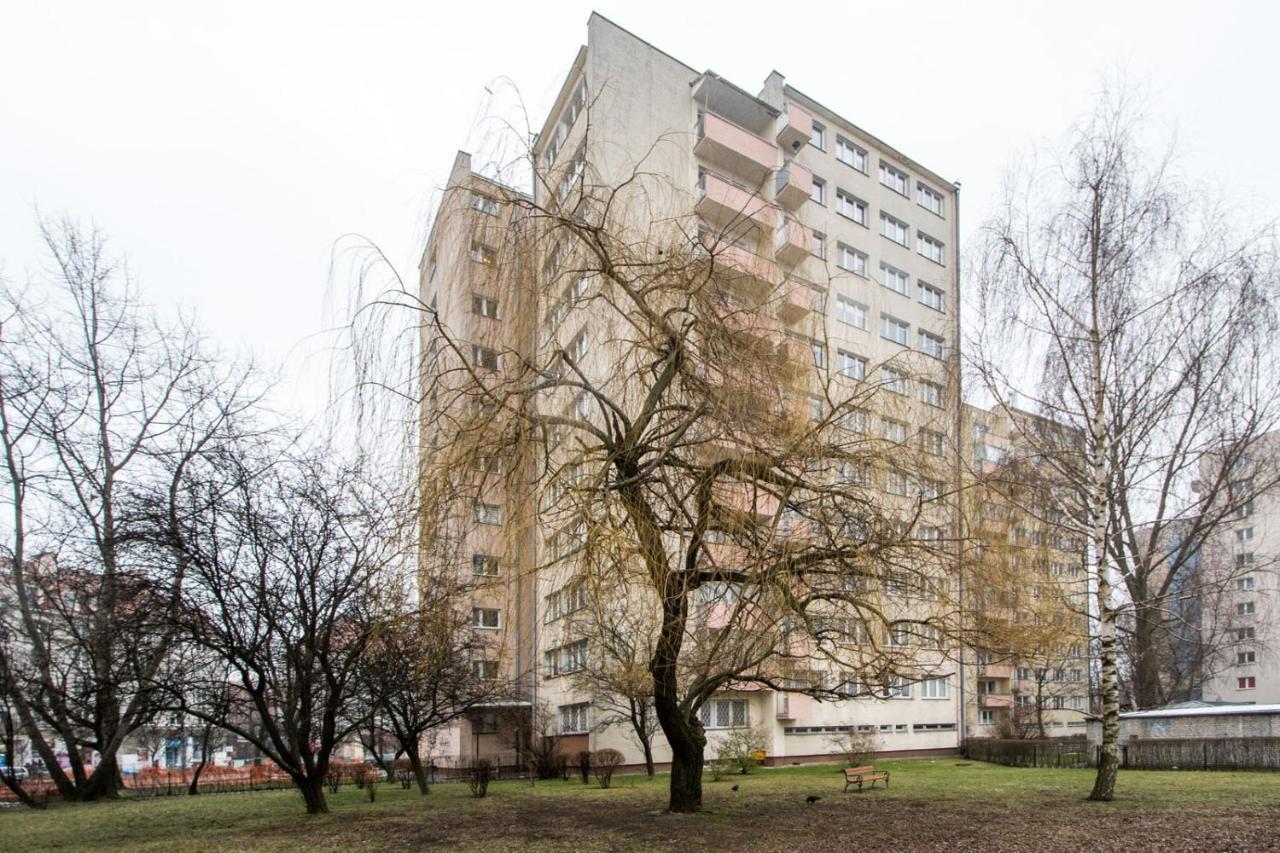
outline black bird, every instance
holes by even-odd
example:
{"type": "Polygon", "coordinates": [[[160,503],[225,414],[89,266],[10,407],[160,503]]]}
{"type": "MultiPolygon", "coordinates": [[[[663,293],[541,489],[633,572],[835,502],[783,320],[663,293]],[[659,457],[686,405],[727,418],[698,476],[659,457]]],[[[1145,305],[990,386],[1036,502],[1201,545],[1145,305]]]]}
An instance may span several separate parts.
{"type": "Polygon", "coordinates": [[[808,805],[812,805],[819,800],[823,798],[816,795],[810,795],[806,798],[806,802],[808,805]]]}
{"type": "Polygon", "coordinates": [[[738,784],[734,784],[731,788],[732,789],[730,790],[735,792],[739,790],[739,786],[738,784]]]}

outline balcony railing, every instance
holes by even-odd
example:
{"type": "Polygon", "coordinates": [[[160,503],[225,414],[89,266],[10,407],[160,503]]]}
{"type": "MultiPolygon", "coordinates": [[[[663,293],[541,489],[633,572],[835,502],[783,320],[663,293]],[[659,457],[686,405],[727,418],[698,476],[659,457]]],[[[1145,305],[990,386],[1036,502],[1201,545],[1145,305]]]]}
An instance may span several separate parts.
{"type": "Polygon", "coordinates": [[[807,228],[794,219],[787,217],[778,227],[775,233],[775,256],[779,262],[790,265],[797,263],[811,252],[811,236],[807,228]]]}
{"type": "Polygon", "coordinates": [[[812,171],[791,160],[775,173],[775,200],[781,205],[789,210],[796,210],[809,200],[812,192],[813,182],[812,171]]]}
{"type": "Polygon", "coordinates": [[[696,212],[710,222],[730,226],[737,224],[752,224],[771,231],[778,223],[778,210],[768,201],[741,184],[711,172],[703,171],[699,176],[697,188],[698,199],[695,206],[696,212]]]}
{"type": "Polygon", "coordinates": [[[811,116],[806,112],[788,103],[779,119],[779,130],[776,138],[779,145],[786,151],[798,151],[811,139],[813,121],[811,116]]]}

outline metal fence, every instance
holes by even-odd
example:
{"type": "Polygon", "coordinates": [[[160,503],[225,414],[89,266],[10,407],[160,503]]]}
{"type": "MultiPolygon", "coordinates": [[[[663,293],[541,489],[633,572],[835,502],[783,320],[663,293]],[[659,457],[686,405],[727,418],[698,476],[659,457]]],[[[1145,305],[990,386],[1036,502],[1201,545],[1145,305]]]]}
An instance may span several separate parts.
{"type": "Polygon", "coordinates": [[[962,744],[962,754],[969,759],[1011,766],[1057,768],[1087,767],[1091,765],[1091,751],[1084,736],[1067,738],[1029,739],[965,738],[962,744]]]}

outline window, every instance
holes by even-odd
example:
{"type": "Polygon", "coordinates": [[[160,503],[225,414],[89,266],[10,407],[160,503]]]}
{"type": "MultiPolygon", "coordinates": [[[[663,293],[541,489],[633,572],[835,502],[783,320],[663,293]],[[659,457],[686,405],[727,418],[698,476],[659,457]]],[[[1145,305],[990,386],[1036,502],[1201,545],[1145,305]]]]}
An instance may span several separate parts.
{"type": "Polygon", "coordinates": [[[547,676],[552,677],[581,671],[586,665],[587,655],[587,641],[583,639],[544,652],[544,662],[547,676]]]}
{"type": "Polygon", "coordinates": [[[472,208],[492,216],[496,216],[499,208],[498,203],[495,199],[479,193],[472,193],[472,208]]]}
{"type": "Polygon", "coordinates": [[[1254,527],[1248,527],[1236,531],[1236,538],[1237,542],[1243,542],[1251,540],[1254,538],[1254,527]]]}
{"type": "Polygon", "coordinates": [[[1235,519],[1242,519],[1250,517],[1254,514],[1254,504],[1253,500],[1249,500],[1237,507],[1235,514],[1235,519]]]}
{"type": "Polygon", "coordinates": [[[472,304],[473,314],[492,319],[498,319],[498,301],[492,298],[478,295],[473,295],[472,304]]]}
{"type": "Polygon", "coordinates": [[[909,293],[910,278],[908,274],[882,261],[880,268],[882,284],[895,292],[904,295],[909,293]]]}
{"type": "Polygon", "coordinates": [[[814,422],[821,422],[825,416],[825,403],[821,398],[815,397],[809,398],[810,419],[814,422]]]}
{"type": "Polygon", "coordinates": [[[588,351],[588,345],[585,328],[575,336],[566,349],[566,354],[574,364],[580,364],[585,357],[588,351]]]}
{"type": "Polygon", "coordinates": [[[867,256],[842,243],[838,244],[837,265],[841,268],[864,277],[867,275],[867,256]]]}
{"type": "Polygon", "coordinates": [[[940,456],[944,453],[945,439],[943,433],[931,430],[924,430],[921,434],[921,439],[923,448],[927,453],[940,456]]]}
{"type": "Polygon", "coordinates": [[[841,136],[837,136],[836,145],[836,156],[839,161],[864,173],[867,173],[867,155],[866,151],[841,136]]]}
{"type": "Polygon", "coordinates": [[[943,291],[920,280],[918,283],[918,301],[928,307],[941,312],[945,310],[945,304],[943,291]]]}
{"type": "Polygon", "coordinates": [[[589,731],[588,716],[589,703],[575,703],[575,704],[560,706],[560,728],[561,734],[585,733],[589,731]]]}
{"type": "Polygon", "coordinates": [[[1238,603],[1236,606],[1236,614],[1242,616],[1253,615],[1255,612],[1255,603],[1252,601],[1238,603]]]}
{"type": "Polygon", "coordinates": [[[471,244],[470,255],[471,259],[476,262],[491,266],[496,263],[496,251],[492,248],[479,243],[474,242],[471,244]]]}
{"type": "Polygon", "coordinates": [[[881,337],[904,346],[909,345],[909,331],[910,327],[908,323],[897,319],[889,315],[881,314],[881,337]]]}
{"type": "Polygon", "coordinates": [[[478,523],[494,525],[501,524],[502,518],[501,508],[497,505],[480,502],[475,503],[475,517],[478,523]]]}
{"type": "Polygon", "coordinates": [[[497,557],[483,554],[473,554],[473,575],[477,576],[492,577],[498,576],[499,572],[499,562],[497,557]]]}
{"type": "Polygon", "coordinates": [[[918,232],[918,253],[932,261],[941,265],[945,263],[944,256],[944,244],[927,235],[922,232],[918,232]]]}
{"type": "Polygon", "coordinates": [[[825,236],[822,232],[811,231],[811,253],[818,258],[825,258],[825,236]]]}
{"type": "MultiPolygon", "coordinates": [[[[865,411],[855,409],[842,413],[838,419],[839,426],[843,429],[847,431],[863,434],[867,433],[868,416],[865,411]]],[[[865,482],[865,477],[858,481],[865,482]]],[[[853,463],[845,463],[851,465],[853,463]]]]}
{"type": "Polygon", "coordinates": [[[1255,556],[1253,552],[1246,552],[1248,553],[1236,554],[1235,563],[1237,568],[1245,568],[1253,565],[1255,556]]]}
{"type": "Polygon", "coordinates": [[[1256,688],[1256,677],[1254,676],[1237,677],[1237,689],[1242,690],[1251,690],[1256,688]]]}
{"type": "Polygon", "coordinates": [[[904,396],[908,394],[909,384],[905,373],[893,368],[884,367],[881,370],[882,381],[885,389],[892,393],[899,394],[904,396]]]}
{"type": "Polygon", "coordinates": [[[836,320],[863,330],[867,330],[867,306],[839,294],[836,299],[836,320]]]}
{"type": "Polygon", "coordinates": [[[866,203],[852,196],[842,189],[838,189],[836,196],[836,209],[837,213],[862,225],[867,226],[867,207],[866,203]]]}
{"type": "Polygon", "coordinates": [[[744,727],[748,725],[748,700],[728,699],[716,699],[705,702],[699,710],[700,721],[705,729],[744,727]]]}
{"type": "Polygon", "coordinates": [[[1256,629],[1252,627],[1241,628],[1235,629],[1236,641],[1241,642],[1250,641],[1256,639],[1256,629]]]}
{"type": "Polygon", "coordinates": [[[993,725],[995,722],[995,713],[991,710],[980,710],[978,721],[980,725],[993,725]]]}
{"type": "Polygon", "coordinates": [[[910,478],[904,473],[897,471],[890,471],[887,476],[886,481],[886,491],[892,494],[903,496],[909,495],[911,490],[910,478]]]}
{"type": "Polygon", "coordinates": [[[944,359],[944,338],[933,334],[922,329],[918,330],[918,349],[923,352],[935,358],[944,359]]]}
{"type": "Polygon", "coordinates": [[[473,364],[478,367],[490,370],[497,370],[499,366],[499,357],[497,352],[478,345],[473,345],[472,352],[473,364]]]}
{"type": "Polygon", "coordinates": [[[879,168],[879,176],[881,184],[904,196],[908,196],[910,179],[908,175],[883,161],[881,161],[879,168]]]}
{"type": "Polygon", "coordinates": [[[497,661],[487,660],[477,660],[472,662],[472,669],[473,677],[482,680],[495,680],[498,676],[498,665],[497,661]]]}
{"type": "Polygon", "coordinates": [[[881,224],[881,234],[901,246],[908,247],[910,238],[910,229],[909,225],[882,211],[880,216],[881,224]]]}
{"type": "Polygon", "coordinates": [[[864,359],[842,350],[837,352],[837,370],[840,375],[853,379],[864,379],[866,374],[866,363],[864,359]]]}
{"type": "Polygon", "coordinates": [[[1241,577],[1236,579],[1235,586],[1237,591],[1250,591],[1255,589],[1255,579],[1252,575],[1241,577]]]}
{"type": "Polygon", "coordinates": [[[917,182],[917,199],[920,206],[939,216],[944,216],[943,200],[943,196],[922,183],[917,182]]]}
{"type": "Polygon", "coordinates": [[[812,124],[810,142],[813,146],[821,150],[825,150],[825,126],[815,121],[812,124]]]}
{"type": "Polygon", "coordinates": [[[837,469],[837,482],[844,485],[866,485],[868,482],[868,471],[866,467],[850,461],[845,461],[840,463],[837,469]]]}
{"type": "Polygon", "coordinates": [[[890,419],[883,420],[883,428],[884,436],[887,440],[899,443],[905,443],[907,436],[907,428],[905,423],[890,419]]]}
{"type": "Polygon", "coordinates": [[[1076,695],[1071,697],[1070,705],[1072,710],[1083,711],[1085,706],[1085,700],[1083,696],[1076,695]]]}
{"type": "Polygon", "coordinates": [[[500,611],[496,608],[472,608],[472,625],[477,628],[492,629],[498,629],[500,626],[500,611]]]}
{"type": "Polygon", "coordinates": [[[921,699],[950,699],[949,679],[945,677],[933,679],[927,679],[921,682],[921,699]]]}
{"type": "Polygon", "coordinates": [[[825,345],[818,343],[813,343],[812,348],[815,366],[819,368],[825,368],[827,362],[825,345]]]}
{"type": "Polygon", "coordinates": [[[1256,651],[1242,651],[1237,653],[1237,665],[1246,665],[1256,663],[1256,651]]]}
{"type": "Polygon", "coordinates": [[[887,698],[896,699],[912,699],[912,684],[901,676],[895,676],[891,682],[887,694],[887,698]]]}
{"type": "Polygon", "coordinates": [[[811,192],[811,200],[818,204],[822,205],[826,205],[826,184],[824,180],[816,176],[812,177],[811,192]]]}
{"type": "Polygon", "coordinates": [[[943,403],[942,400],[943,390],[942,386],[936,383],[925,381],[920,382],[920,396],[921,400],[929,405],[937,407],[941,407],[943,403]]]}

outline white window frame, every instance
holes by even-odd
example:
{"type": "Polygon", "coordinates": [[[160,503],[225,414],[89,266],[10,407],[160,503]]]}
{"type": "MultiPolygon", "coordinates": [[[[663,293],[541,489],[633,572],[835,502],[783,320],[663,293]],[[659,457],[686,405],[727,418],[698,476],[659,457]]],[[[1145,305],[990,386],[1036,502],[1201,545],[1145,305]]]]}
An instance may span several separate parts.
{"type": "Polygon", "coordinates": [[[924,281],[917,279],[917,283],[918,301],[923,305],[941,313],[945,313],[945,292],[942,290],[924,281]]]}
{"type": "Polygon", "coordinates": [[[842,269],[864,278],[867,276],[867,267],[868,257],[864,254],[844,243],[837,243],[837,266],[842,269]]]}
{"type": "Polygon", "coordinates": [[[938,678],[926,679],[920,682],[921,690],[921,699],[930,700],[946,700],[951,698],[950,683],[949,678],[943,676],[938,678]]]}
{"type": "Polygon", "coordinates": [[[922,231],[917,231],[917,253],[931,261],[940,265],[945,265],[945,244],[922,231]]]}
{"type": "Polygon", "coordinates": [[[881,184],[904,197],[909,197],[910,181],[910,176],[905,172],[881,160],[879,166],[879,179],[881,184]]]}
{"type": "Polygon", "coordinates": [[[881,235],[898,245],[906,248],[910,248],[910,234],[911,228],[909,224],[893,216],[885,211],[881,211],[880,218],[881,226],[880,231],[881,235]]]}
{"type": "Polygon", "coordinates": [[[817,204],[824,206],[826,205],[826,181],[820,177],[814,175],[812,178],[811,187],[810,200],[817,204]]]}
{"type": "Polygon", "coordinates": [[[917,349],[926,354],[934,358],[941,360],[945,359],[945,338],[934,334],[924,329],[918,329],[917,342],[917,349]]]}
{"type": "Polygon", "coordinates": [[[864,202],[843,189],[837,188],[835,211],[841,216],[865,227],[867,226],[867,219],[868,205],[864,202]]]}
{"type": "Polygon", "coordinates": [[[826,126],[819,122],[813,121],[812,123],[809,144],[820,150],[825,151],[826,131],[826,126]]]}
{"type": "Polygon", "coordinates": [[[867,174],[867,151],[837,133],[836,142],[836,156],[837,160],[864,174],[867,174]]]}
{"type": "Polygon", "coordinates": [[[863,380],[866,376],[867,361],[863,358],[844,350],[838,350],[836,363],[838,374],[847,378],[858,380],[863,380]]]}
{"type": "Polygon", "coordinates": [[[881,320],[880,337],[903,346],[910,346],[910,324],[897,318],[882,312],[880,316],[881,320]]]}
{"type": "Polygon", "coordinates": [[[867,331],[869,307],[846,296],[838,294],[836,300],[836,320],[859,329],[867,331]]]}
{"type": "Polygon", "coordinates": [[[922,182],[917,181],[917,203],[926,210],[940,217],[944,217],[944,196],[922,182]]]}
{"type": "Polygon", "coordinates": [[[892,291],[901,295],[908,296],[910,291],[910,274],[892,265],[882,261],[880,265],[880,281],[882,285],[892,291]]]}
{"type": "Polygon", "coordinates": [[[482,501],[477,501],[474,506],[475,519],[479,524],[494,525],[502,525],[502,509],[500,505],[487,503],[482,501]]]}
{"type": "Polygon", "coordinates": [[[472,607],[472,627],[484,630],[501,630],[501,608],[490,608],[472,607]],[[493,624],[486,624],[488,620],[488,614],[493,614],[493,624]]]}

